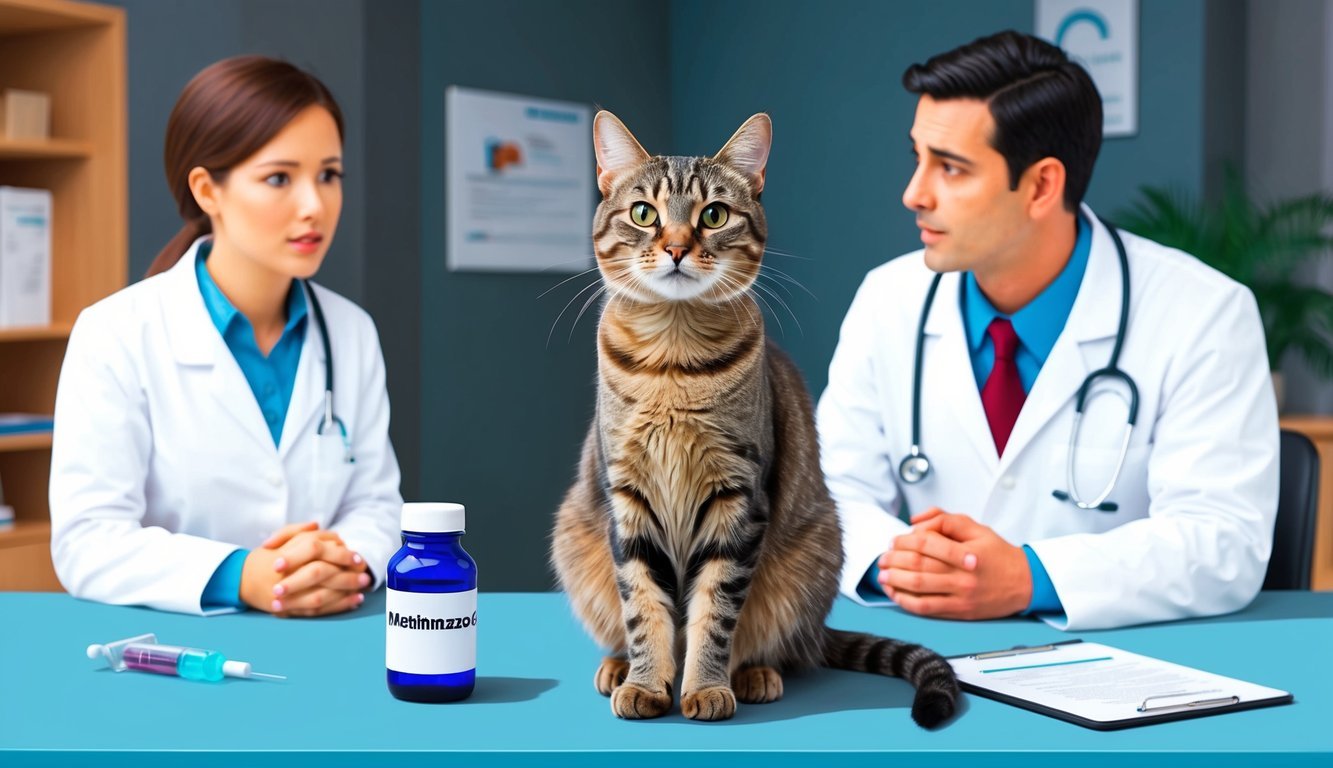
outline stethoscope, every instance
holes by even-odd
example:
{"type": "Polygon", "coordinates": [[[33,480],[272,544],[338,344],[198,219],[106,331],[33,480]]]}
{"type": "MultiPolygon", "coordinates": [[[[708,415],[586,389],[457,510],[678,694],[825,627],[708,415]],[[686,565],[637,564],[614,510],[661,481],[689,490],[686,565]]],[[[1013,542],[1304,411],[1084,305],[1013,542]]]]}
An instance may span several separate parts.
{"type": "MultiPolygon", "coordinates": [[[[1122,292],[1119,322],[1114,346],[1107,367],[1092,372],[1085,378],[1076,395],[1075,410],[1066,465],[1066,478],[1069,491],[1055,490],[1051,493],[1057,500],[1070,502],[1080,509],[1113,512],[1118,509],[1118,504],[1106,500],[1117,483],[1125,460],[1138,409],[1138,393],[1134,380],[1117,366],[1126,333],[1130,296],[1129,266],[1126,251],[1118,231],[1098,217],[1112,237],[1117,253],[1122,273],[1122,292]],[[1117,379],[1127,385],[1129,412],[1116,466],[1109,482],[1095,498],[1086,501],[1076,488],[1074,472],[1076,450],[1081,422],[1088,394],[1094,382],[1101,378],[1117,379]]],[[[904,483],[916,484],[925,480],[932,471],[931,462],[921,449],[920,409],[923,362],[926,323],[943,273],[937,273],[929,287],[921,314],[916,343],[913,381],[912,442],[909,453],[900,463],[899,474],[904,483]]]]}
{"type": "Polygon", "coordinates": [[[308,281],[302,280],[319,332],[324,353],[326,382],[325,383],[324,408],[316,432],[317,437],[323,437],[327,431],[335,428],[340,435],[344,448],[344,461],[349,464],[355,461],[348,432],[344,423],[335,413],[333,407],[333,360],[327,327],[319,301],[308,281]]]}

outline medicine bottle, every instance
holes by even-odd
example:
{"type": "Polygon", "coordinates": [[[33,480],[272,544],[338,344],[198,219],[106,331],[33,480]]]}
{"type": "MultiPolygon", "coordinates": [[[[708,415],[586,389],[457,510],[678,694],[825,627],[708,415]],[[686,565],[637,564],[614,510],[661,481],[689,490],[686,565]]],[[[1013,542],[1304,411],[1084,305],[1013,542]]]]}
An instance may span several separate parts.
{"type": "Polygon", "coordinates": [[[433,703],[461,700],[473,692],[475,680],[477,601],[476,564],[459,543],[465,528],[465,508],[455,503],[406,503],[401,514],[402,546],[389,560],[387,575],[386,620],[386,662],[388,687],[392,695],[402,700],[433,703]]]}

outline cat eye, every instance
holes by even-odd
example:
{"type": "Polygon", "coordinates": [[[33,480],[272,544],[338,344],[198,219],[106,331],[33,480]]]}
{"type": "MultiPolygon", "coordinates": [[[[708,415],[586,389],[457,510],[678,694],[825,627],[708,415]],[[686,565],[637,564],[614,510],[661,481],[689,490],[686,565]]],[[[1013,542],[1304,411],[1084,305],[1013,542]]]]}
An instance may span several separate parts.
{"type": "Polygon", "coordinates": [[[644,202],[634,203],[630,210],[631,218],[636,225],[645,227],[653,225],[657,220],[658,215],[656,210],[650,205],[644,202]]]}
{"type": "Polygon", "coordinates": [[[726,206],[719,203],[709,204],[702,212],[700,219],[704,227],[711,228],[718,228],[724,225],[727,221],[729,216],[729,212],[726,206]]]}

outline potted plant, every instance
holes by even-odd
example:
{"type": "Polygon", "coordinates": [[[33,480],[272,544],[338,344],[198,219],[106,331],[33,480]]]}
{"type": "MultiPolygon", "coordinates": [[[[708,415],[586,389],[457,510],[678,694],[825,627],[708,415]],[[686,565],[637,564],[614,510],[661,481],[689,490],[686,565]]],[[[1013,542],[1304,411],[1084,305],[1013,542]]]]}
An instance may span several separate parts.
{"type": "Polygon", "coordinates": [[[1296,273],[1300,266],[1328,255],[1333,248],[1333,197],[1317,193],[1261,205],[1248,195],[1238,173],[1228,169],[1219,201],[1211,205],[1198,202],[1184,194],[1155,187],[1141,187],[1141,198],[1118,217],[1118,223],[1127,230],[1160,243],[1183,250],[1252,289],[1265,327],[1268,360],[1281,408],[1282,386],[1278,372],[1285,354],[1294,351],[1307,362],[1312,370],[1324,378],[1333,378],[1333,293],[1300,281],[1296,273]]]}

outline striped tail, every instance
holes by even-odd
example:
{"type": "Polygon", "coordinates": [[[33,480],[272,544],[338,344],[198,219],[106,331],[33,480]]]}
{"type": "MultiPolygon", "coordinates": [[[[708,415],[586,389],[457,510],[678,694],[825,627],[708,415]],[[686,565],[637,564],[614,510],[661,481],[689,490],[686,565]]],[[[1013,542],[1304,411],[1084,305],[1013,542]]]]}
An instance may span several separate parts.
{"type": "Polygon", "coordinates": [[[831,668],[901,677],[917,688],[911,714],[916,723],[925,728],[933,728],[951,717],[955,712],[960,691],[959,683],[950,664],[935,652],[922,646],[868,634],[842,631],[825,627],[824,665],[831,668]]]}

